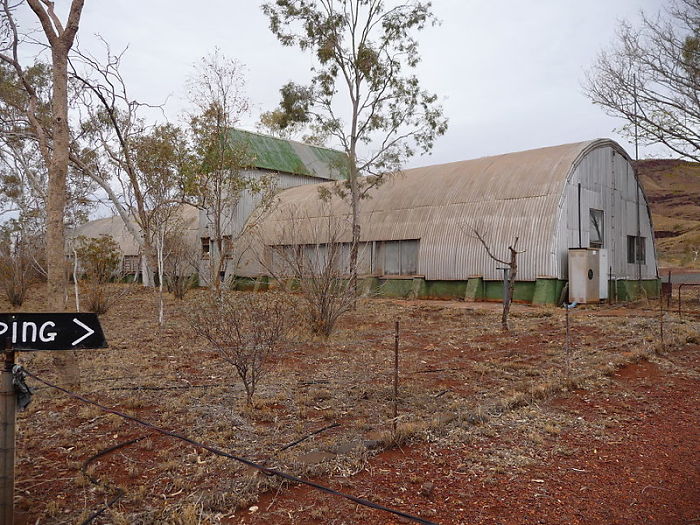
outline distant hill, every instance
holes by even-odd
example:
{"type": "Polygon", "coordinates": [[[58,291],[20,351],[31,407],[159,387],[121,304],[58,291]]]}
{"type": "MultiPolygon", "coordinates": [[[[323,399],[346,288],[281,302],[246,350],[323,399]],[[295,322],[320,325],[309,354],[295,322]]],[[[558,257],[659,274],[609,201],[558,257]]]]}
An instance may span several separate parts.
{"type": "Polygon", "coordinates": [[[651,207],[660,266],[700,268],[700,163],[668,159],[637,160],[634,164],[641,183],[649,200],[651,207]]]}

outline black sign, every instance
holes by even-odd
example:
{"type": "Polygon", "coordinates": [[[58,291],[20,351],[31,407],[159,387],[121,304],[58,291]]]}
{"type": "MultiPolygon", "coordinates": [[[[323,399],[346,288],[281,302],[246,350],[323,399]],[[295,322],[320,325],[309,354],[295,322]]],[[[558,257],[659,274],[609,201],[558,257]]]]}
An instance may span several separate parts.
{"type": "Polygon", "coordinates": [[[8,343],[15,350],[69,350],[83,348],[106,348],[107,344],[100,325],[97,315],[93,313],[0,313],[0,345],[6,347],[8,343]]]}

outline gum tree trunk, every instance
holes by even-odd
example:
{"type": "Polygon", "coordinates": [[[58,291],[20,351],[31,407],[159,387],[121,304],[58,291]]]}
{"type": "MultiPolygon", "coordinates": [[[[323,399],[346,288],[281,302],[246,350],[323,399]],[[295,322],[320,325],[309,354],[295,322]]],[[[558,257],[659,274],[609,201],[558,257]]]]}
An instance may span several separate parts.
{"type": "MultiPolygon", "coordinates": [[[[77,33],[84,0],[73,0],[65,29],[53,11],[53,3],[44,3],[39,0],[27,0],[40,22],[51,48],[52,60],[52,123],[51,135],[53,139],[52,149],[44,155],[47,162],[48,174],[46,243],[47,278],[47,307],[49,311],[61,312],[66,310],[67,269],[66,264],[64,221],[67,191],[66,184],[69,158],[68,77],[67,71],[68,55],[77,33]]],[[[54,362],[68,386],[77,387],[80,382],[80,373],[77,355],[73,352],[64,352],[54,357],[54,362]]]]}

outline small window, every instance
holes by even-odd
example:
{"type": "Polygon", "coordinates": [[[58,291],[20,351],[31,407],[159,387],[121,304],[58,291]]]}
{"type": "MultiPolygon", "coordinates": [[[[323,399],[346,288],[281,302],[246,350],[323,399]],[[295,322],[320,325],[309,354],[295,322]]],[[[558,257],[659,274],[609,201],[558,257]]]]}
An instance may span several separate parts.
{"type": "Polygon", "coordinates": [[[590,240],[589,245],[593,248],[602,248],[604,244],[604,213],[602,210],[590,209],[590,240]]]}
{"type": "Polygon", "coordinates": [[[645,251],[646,237],[630,236],[628,234],[627,239],[628,263],[633,264],[639,263],[644,264],[646,260],[645,251]]]}
{"type": "Polygon", "coordinates": [[[139,269],[140,257],[137,255],[125,255],[123,259],[123,274],[134,274],[138,273],[139,269]]]}
{"type": "Polygon", "coordinates": [[[201,239],[202,253],[204,255],[208,255],[210,252],[210,238],[208,237],[202,237],[201,239]]]}

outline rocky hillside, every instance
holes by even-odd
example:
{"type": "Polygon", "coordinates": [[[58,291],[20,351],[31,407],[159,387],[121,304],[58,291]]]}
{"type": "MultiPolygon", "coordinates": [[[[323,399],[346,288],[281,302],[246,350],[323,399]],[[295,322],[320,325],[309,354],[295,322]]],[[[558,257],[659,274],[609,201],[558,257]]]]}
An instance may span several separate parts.
{"type": "Polygon", "coordinates": [[[659,266],[666,266],[700,268],[700,163],[696,163],[669,159],[653,159],[637,161],[635,166],[651,206],[659,259],[659,266]]]}

